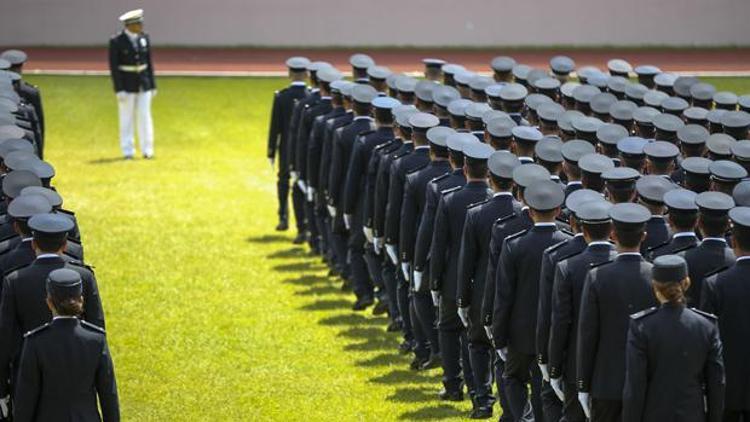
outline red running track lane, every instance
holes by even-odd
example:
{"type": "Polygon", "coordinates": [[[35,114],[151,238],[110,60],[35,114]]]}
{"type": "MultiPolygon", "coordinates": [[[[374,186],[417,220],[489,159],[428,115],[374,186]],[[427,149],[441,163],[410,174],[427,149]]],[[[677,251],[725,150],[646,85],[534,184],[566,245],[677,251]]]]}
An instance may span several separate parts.
{"type": "MultiPolygon", "coordinates": [[[[577,67],[591,65],[605,68],[607,60],[613,58],[622,58],[634,65],[643,64],[653,64],[665,71],[691,72],[695,71],[728,72],[750,72],[750,48],[702,49],[537,49],[518,50],[402,49],[305,49],[233,48],[154,48],[154,60],[156,69],[160,71],[226,71],[283,72],[286,58],[293,55],[304,55],[311,59],[328,61],[342,70],[349,70],[348,57],[355,52],[364,52],[371,55],[378,64],[387,66],[398,72],[422,70],[421,59],[427,57],[435,57],[463,65],[472,70],[489,70],[489,63],[493,57],[504,54],[514,57],[518,62],[540,68],[546,68],[551,57],[557,54],[568,55],[576,61],[577,67]]],[[[76,71],[107,71],[107,48],[25,48],[29,55],[28,70],[76,71]]]]}

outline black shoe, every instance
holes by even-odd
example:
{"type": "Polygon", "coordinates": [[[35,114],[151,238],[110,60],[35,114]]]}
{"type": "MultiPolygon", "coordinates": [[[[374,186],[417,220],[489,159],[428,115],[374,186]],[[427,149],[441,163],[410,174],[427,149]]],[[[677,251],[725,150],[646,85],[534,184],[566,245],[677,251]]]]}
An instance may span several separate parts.
{"type": "Polygon", "coordinates": [[[410,369],[413,370],[417,371],[421,370],[423,363],[424,365],[425,360],[418,357],[415,357],[410,364],[410,369]]]}
{"type": "Polygon", "coordinates": [[[442,359],[440,354],[431,354],[429,358],[425,361],[424,362],[421,369],[424,370],[428,370],[441,367],[442,363],[442,359]]]}
{"type": "Polygon", "coordinates": [[[492,407],[477,407],[472,410],[469,417],[471,419],[490,419],[493,415],[493,411],[492,407]]]}
{"type": "Polygon", "coordinates": [[[463,401],[464,397],[463,396],[463,392],[461,391],[448,391],[444,389],[439,392],[439,399],[441,400],[458,402],[463,401]]]}
{"type": "Polygon", "coordinates": [[[281,219],[275,229],[277,231],[284,231],[288,230],[288,224],[287,220],[283,219],[281,219]]]}
{"type": "Polygon", "coordinates": [[[155,157],[152,155],[144,154],[143,157],[144,159],[149,160],[153,159],[155,157]]]}
{"type": "Polygon", "coordinates": [[[382,315],[388,312],[388,303],[384,301],[380,300],[375,304],[375,305],[372,312],[373,315],[382,315]]]}
{"type": "Polygon", "coordinates": [[[374,302],[372,298],[370,297],[364,297],[356,300],[356,301],[352,307],[353,312],[354,311],[361,311],[366,309],[370,306],[372,306],[374,302]]]}
{"type": "Polygon", "coordinates": [[[126,155],[122,158],[127,161],[133,160],[133,156],[131,155],[126,155]]]}
{"type": "Polygon", "coordinates": [[[405,340],[400,344],[398,348],[400,353],[405,355],[410,353],[414,350],[415,343],[412,341],[405,340]]]}
{"type": "Polygon", "coordinates": [[[298,233],[298,234],[294,239],[292,243],[297,245],[302,244],[306,241],[306,237],[304,233],[298,233]]]}
{"type": "Polygon", "coordinates": [[[398,332],[402,330],[402,323],[399,321],[393,321],[387,326],[386,331],[389,332],[398,332]]]}
{"type": "Polygon", "coordinates": [[[329,277],[336,277],[340,275],[339,271],[334,267],[335,268],[330,268],[328,274],[329,277]]]}

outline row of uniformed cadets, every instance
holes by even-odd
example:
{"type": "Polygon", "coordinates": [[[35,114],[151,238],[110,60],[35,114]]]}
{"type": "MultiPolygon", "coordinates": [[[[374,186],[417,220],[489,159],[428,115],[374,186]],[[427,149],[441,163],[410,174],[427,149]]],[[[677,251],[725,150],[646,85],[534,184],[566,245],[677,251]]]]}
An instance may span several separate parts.
{"type": "Polygon", "coordinates": [[[119,410],[115,379],[104,331],[104,314],[93,269],[83,263],[84,255],[75,214],[63,208],[63,200],[53,183],[55,168],[42,159],[44,124],[39,89],[22,80],[22,68],[27,55],[21,50],[9,50],[0,54],[0,119],[0,180],[2,191],[0,206],[0,272],[4,276],[0,285],[0,420],[27,421],[46,421],[50,420],[119,421],[119,410]]]}
{"type": "Polygon", "coordinates": [[[355,293],[358,312],[375,303],[374,314],[389,314],[389,331],[402,331],[401,353],[413,353],[412,370],[443,367],[443,387],[439,399],[461,401],[466,387],[473,404],[472,418],[490,418],[494,412],[493,379],[505,420],[570,421],[705,420],[750,421],[750,305],[750,181],[746,181],[750,167],[750,97],[719,91],[693,77],[677,77],[649,65],[635,67],[638,82],[630,80],[633,68],[618,58],[608,63],[608,73],[589,67],[577,69],[570,57],[553,57],[549,70],[533,69],[504,56],[492,60],[493,77],[478,75],[454,63],[425,59],[425,80],[394,74],[361,53],[350,57],[354,82],[345,81],[332,65],[295,56],[287,61],[292,85],[275,93],[268,148],[271,163],[279,156],[279,231],[288,229],[287,197],[290,177],[298,243],[306,242],[355,293]]]}

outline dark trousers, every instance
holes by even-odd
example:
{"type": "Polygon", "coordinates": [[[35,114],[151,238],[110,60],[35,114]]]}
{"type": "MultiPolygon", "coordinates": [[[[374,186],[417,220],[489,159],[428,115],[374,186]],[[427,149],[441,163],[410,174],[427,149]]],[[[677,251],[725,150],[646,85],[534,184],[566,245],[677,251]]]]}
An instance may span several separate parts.
{"type": "Polygon", "coordinates": [[[620,422],[622,419],[622,400],[608,400],[592,398],[591,411],[591,422],[620,422]]]}
{"type": "Polygon", "coordinates": [[[353,291],[358,298],[373,298],[374,293],[372,284],[364,257],[364,237],[362,234],[362,226],[353,222],[351,229],[349,241],[349,262],[352,280],[353,291]]]}
{"type": "Polygon", "coordinates": [[[750,410],[731,410],[727,409],[724,413],[723,422],[750,422],[750,410]]]}
{"type": "Polygon", "coordinates": [[[297,184],[295,183],[292,189],[292,202],[298,233],[305,233],[306,229],[305,212],[304,203],[305,205],[305,196],[297,184]]]}
{"type": "Polygon", "coordinates": [[[499,422],[508,422],[513,419],[511,413],[510,407],[505,390],[505,383],[503,375],[505,366],[505,362],[494,352],[495,367],[495,379],[499,404],[503,412],[500,418],[499,422]]]}
{"type": "Polygon", "coordinates": [[[346,278],[349,274],[349,267],[347,258],[346,235],[333,230],[333,219],[328,220],[332,231],[330,237],[332,249],[335,257],[337,269],[342,276],[346,278]]]}
{"type": "Polygon", "coordinates": [[[397,285],[398,283],[396,277],[396,269],[386,254],[384,250],[380,253],[382,265],[381,271],[384,287],[388,298],[389,310],[389,315],[392,321],[401,321],[401,316],[399,311],[398,302],[397,285]]]}
{"type": "Polygon", "coordinates": [[[475,393],[475,383],[469,355],[468,343],[465,330],[456,328],[457,329],[439,329],[439,336],[442,357],[443,375],[443,384],[446,391],[452,392],[461,390],[464,383],[467,387],[472,398],[475,393]]]}
{"type": "Polygon", "coordinates": [[[290,176],[287,163],[284,161],[280,160],[279,165],[279,169],[277,175],[277,189],[278,209],[278,213],[280,220],[284,220],[288,219],[288,204],[290,176]]]}
{"type": "Polygon", "coordinates": [[[412,324],[421,326],[421,329],[426,335],[429,342],[430,352],[433,354],[440,354],[440,350],[437,326],[436,325],[436,319],[437,316],[430,292],[412,292],[412,303],[416,313],[412,319],[412,324]]]}
{"type": "Polygon", "coordinates": [[[565,382],[564,385],[565,401],[563,405],[563,414],[565,422],[585,422],[586,418],[585,414],[577,396],[577,389],[575,384],[565,382]]]}
{"type": "Polygon", "coordinates": [[[411,323],[415,344],[415,354],[418,359],[423,361],[429,358],[431,351],[430,345],[429,330],[425,330],[423,326],[419,323],[419,319],[417,314],[416,303],[417,300],[415,292],[411,291],[409,294],[409,319],[411,323]]]}
{"type": "Polygon", "coordinates": [[[319,239],[320,233],[319,233],[315,215],[315,206],[314,202],[309,201],[305,198],[304,206],[306,226],[309,233],[308,242],[309,247],[313,252],[320,253],[319,244],[319,239]]]}
{"type": "MultiPolygon", "coordinates": [[[[372,281],[375,288],[378,289],[381,294],[384,293],[381,258],[374,251],[372,244],[367,243],[364,249],[364,259],[366,263],[369,276],[372,281]]],[[[382,298],[379,293],[378,296],[382,298]]]]}
{"type": "Polygon", "coordinates": [[[412,321],[409,309],[409,302],[410,288],[409,284],[405,279],[403,274],[400,268],[397,268],[395,272],[395,277],[397,285],[397,297],[399,312],[402,319],[402,326],[403,336],[405,341],[410,341],[414,340],[412,321]]]}
{"type": "Polygon", "coordinates": [[[318,235],[319,252],[327,258],[328,262],[331,262],[332,255],[329,242],[329,230],[326,221],[327,210],[324,207],[316,206],[314,214],[315,214],[315,223],[317,227],[318,235]]]}
{"type": "Polygon", "coordinates": [[[474,406],[478,408],[489,408],[494,405],[495,399],[492,393],[493,373],[493,364],[494,350],[489,344],[482,342],[469,342],[469,359],[474,378],[475,389],[474,400],[474,406]]]}
{"type": "MultiPolygon", "coordinates": [[[[541,399],[545,421],[560,421],[563,414],[563,404],[559,399],[555,393],[549,382],[542,380],[541,395],[541,399]]],[[[573,392],[573,397],[577,399],[577,394],[573,392]]],[[[567,391],[566,396],[567,398],[567,391]]]]}
{"type": "Polygon", "coordinates": [[[543,408],[541,400],[541,372],[536,362],[536,356],[533,354],[527,354],[515,351],[509,348],[505,365],[504,377],[505,385],[505,391],[514,420],[518,420],[523,416],[525,407],[528,400],[528,386],[530,383],[532,392],[531,403],[535,420],[544,420],[543,408]]]}

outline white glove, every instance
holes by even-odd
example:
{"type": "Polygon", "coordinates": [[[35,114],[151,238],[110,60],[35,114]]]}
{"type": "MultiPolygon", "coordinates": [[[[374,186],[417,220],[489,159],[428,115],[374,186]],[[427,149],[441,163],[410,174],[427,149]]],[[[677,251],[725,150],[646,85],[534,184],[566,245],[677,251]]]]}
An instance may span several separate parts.
{"type": "Polygon", "coordinates": [[[269,158],[268,159],[269,163],[272,169],[274,168],[275,162],[275,158],[271,157],[269,158]]]}
{"type": "Polygon", "coordinates": [[[386,244],[386,251],[391,260],[394,265],[398,265],[398,256],[396,248],[396,246],[392,244],[386,244]]]}
{"type": "Polygon", "coordinates": [[[565,403],[565,397],[563,389],[562,381],[562,377],[560,377],[556,378],[550,379],[550,383],[555,393],[561,402],[565,403]]]}
{"type": "Polygon", "coordinates": [[[307,193],[306,191],[307,201],[309,202],[313,202],[314,200],[315,188],[311,187],[308,186],[307,193]]]}
{"type": "Polygon", "coordinates": [[[374,238],[373,237],[373,229],[365,226],[363,226],[363,231],[365,236],[368,243],[373,243],[374,238]]]}
{"type": "Polygon", "coordinates": [[[298,178],[299,178],[299,174],[295,171],[290,171],[290,175],[291,179],[295,181],[295,184],[298,178]]]}
{"type": "Polygon", "coordinates": [[[336,208],[330,205],[327,205],[328,212],[331,218],[335,218],[337,214],[337,212],[336,208]]]}
{"type": "Polygon", "coordinates": [[[423,272],[419,271],[414,271],[414,285],[415,291],[420,291],[421,289],[422,282],[423,278],[423,272]]]}
{"type": "Polygon", "coordinates": [[[129,94],[125,91],[119,91],[117,92],[116,93],[116,97],[118,101],[123,101],[127,98],[127,94],[129,94]]]}
{"type": "Polygon", "coordinates": [[[459,307],[457,312],[460,319],[463,324],[467,329],[469,325],[469,308],[467,307],[459,307]]]}
{"type": "Polygon", "coordinates": [[[485,331],[488,338],[488,339],[492,340],[493,336],[492,335],[492,327],[490,326],[484,326],[485,331]]]}
{"type": "Polygon", "coordinates": [[[344,214],[343,218],[346,229],[349,230],[351,227],[352,219],[352,215],[350,214],[344,214]]]}
{"type": "Polygon", "coordinates": [[[587,419],[591,419],[590,397],[589,393],[583,392],[578,392],[578,400],[581,405],[585,415],[587,419]]]}
{"type": "Polygon", "coordinates": [[[410,264],[405,262],[401,264],[401,269],[405,279],[408,283],[411,279],[410,272],[411,274],[410,264]]]}
{"type": "Polygon", "coordinates": [[[498,355],[503,362],[507,361],[507,351],[508,351],[507,347],[505,347],[501,349],[497,349],[497,351],[498,355]]]}
{"type": "Polygon", "coordinates": [[[549,382],[550,382],[550,379],[548,369],[548,365],[546,364],[539,363],[538,365],[542,374],[543,380],[549,382]]]}
{"type": "Polygon", "coordinates": [[[374,237],[373,241],[373,245],[376,253],[379,254],[382,250],[383,244],[383,240],[385,240],[381,237],[374,237]]]}
{"type": "Polygon", "coordinates": [[[0,418],[4,419],[9,417],[9,409],[10,397],[9,395],[5,397],[0,399],[0,418]]]}
{"type": "Polygon", "coordinates": [[[431,294],[433,303],[435,307],[439,306],[440,296],[440,292],[435,290],[431,290],[431,294]]]}
{"type": "Polygon", "coordinates": [[[297,184],[300,189],[303,193],[306,193],[307,191],[307,186],[304,180],[300,179],[298,179],[297,182],[297,184]]]}

